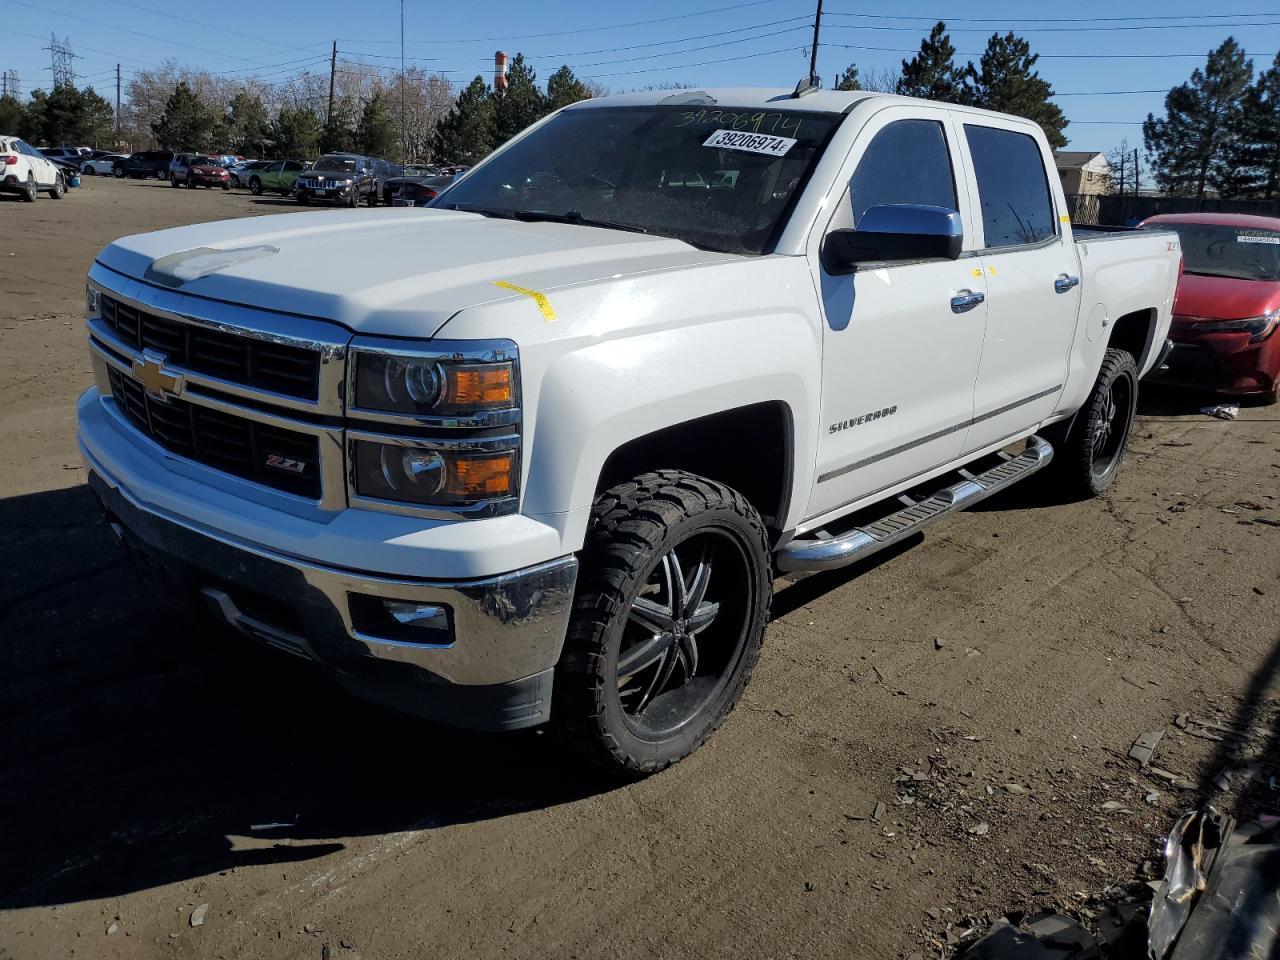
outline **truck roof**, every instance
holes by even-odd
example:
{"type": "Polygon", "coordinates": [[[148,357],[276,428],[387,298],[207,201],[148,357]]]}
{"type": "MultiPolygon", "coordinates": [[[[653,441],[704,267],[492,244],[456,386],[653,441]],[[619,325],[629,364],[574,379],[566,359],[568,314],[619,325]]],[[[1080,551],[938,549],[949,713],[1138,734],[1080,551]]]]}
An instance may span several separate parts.
{"type": "Polygon", "coordinates": [[[928,104],[966,113],[1000,118],[1007,121],[1021,121],[1029,126],[1039,129],[1032,121],[1019,117],[962,105],[933,101],[887,93],[867,91],[846,91],[818,89],[799,97],[794,96],[792,89],[759,87],[716,87],[718,88],[641,91],[605,96],[577,102],[566,108],[572,110],[622,106],[666,105],[694,108],[710,108],[719,105],[741,108],[756,108],[773,111],[812,111],[842,113],[861,103],[873,100],[884,103],[928,104]]]}

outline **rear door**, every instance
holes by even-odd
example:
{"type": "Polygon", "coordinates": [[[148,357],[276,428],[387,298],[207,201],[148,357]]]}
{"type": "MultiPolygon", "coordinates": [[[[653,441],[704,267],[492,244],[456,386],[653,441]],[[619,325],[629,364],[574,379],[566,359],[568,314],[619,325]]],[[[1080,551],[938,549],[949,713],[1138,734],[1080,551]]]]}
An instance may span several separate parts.
{"type": "Polygon", "coordinates": [[[1061,228],[1068,211],[1060,209],[1047,172],[1055,169],[1046,144],[1031,133],[1025,123],[956,112],[976,203],[975,227],[982,233],[980,261],[987,288],[986,335],[976,384],[974,421],[964,451],[975,451],[1028,432],[1053,412],[1065,382],[1081,296],[1078,256],[1074,244],[1061,228]]]}
{"type": "MultiPolygon", "coordinates": [[[[822,266],[813,240],[810,258],[817,276],[823,313],[822,405],[816,482],[807,517],[817,518],[958,458],[973,410],[973,390],[983,338],[985,311],[979,297],[985,281],[975,259],[861,264],[852,275],[829,275],[822,266]]],[[[848,185],[824,231],[855,226],[867,207],[884,204],[927,204],[965,212],[969,205],[965,179],[957,174],[958,143],[946,109],[903,104],[873,114],[860,131],[841,175],[848,185]]]]}

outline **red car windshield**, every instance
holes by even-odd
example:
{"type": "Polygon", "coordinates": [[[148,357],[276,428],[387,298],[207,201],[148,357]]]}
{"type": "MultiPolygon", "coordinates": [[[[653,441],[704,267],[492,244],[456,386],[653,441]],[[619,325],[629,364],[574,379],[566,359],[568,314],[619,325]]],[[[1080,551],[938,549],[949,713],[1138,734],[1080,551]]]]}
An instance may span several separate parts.
{"type": "Polygon", "coordinates": [[[1274,230],[1206,224],[1172,223],[1152,223],[1151,227],[1161,229],[1173,228],[1179,235],[1184,259],[1184,273],[1270,282],[1280,281],[1280,230],[1274,230]]]}

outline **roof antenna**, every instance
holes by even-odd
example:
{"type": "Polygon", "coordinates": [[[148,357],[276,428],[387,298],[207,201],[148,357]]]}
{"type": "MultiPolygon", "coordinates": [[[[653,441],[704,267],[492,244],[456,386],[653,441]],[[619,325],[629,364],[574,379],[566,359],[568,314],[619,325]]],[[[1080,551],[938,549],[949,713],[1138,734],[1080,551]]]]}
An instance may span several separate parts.
{"type": "Polygon", "coordinates": [[[792,98],[798,99],[816,92],[821,88],[821,78],[814,76],[810,76],[805,78],[798,82],[792,94],[792,98]]]}

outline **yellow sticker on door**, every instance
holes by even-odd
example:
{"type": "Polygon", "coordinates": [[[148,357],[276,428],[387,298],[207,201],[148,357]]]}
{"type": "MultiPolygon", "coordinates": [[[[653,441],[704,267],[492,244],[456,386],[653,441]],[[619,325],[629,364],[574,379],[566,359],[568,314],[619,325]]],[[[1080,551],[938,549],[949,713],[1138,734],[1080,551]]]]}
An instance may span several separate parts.
{"type": "Polygon", "coordinates": [[[536,304],[546,322],[553,322],[557,320],[557,316],[548,298],[544,293],[506,281],[494,281],[493,285],[531,298],[536,304]]]}

